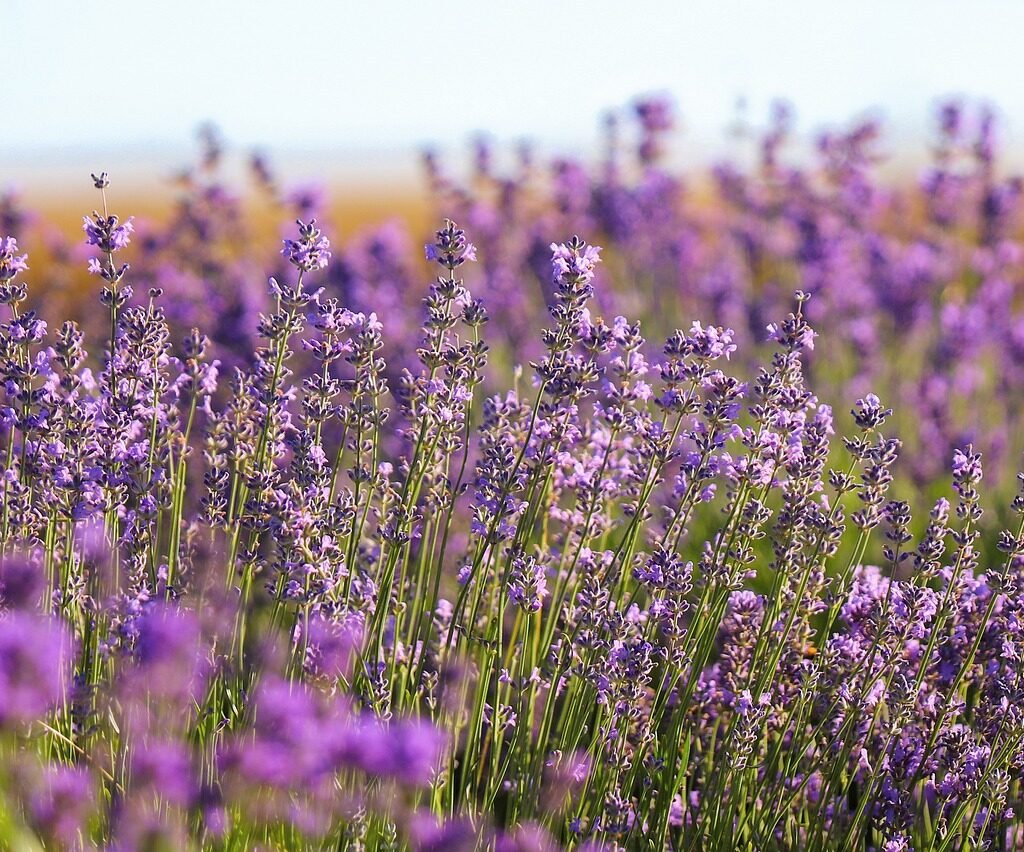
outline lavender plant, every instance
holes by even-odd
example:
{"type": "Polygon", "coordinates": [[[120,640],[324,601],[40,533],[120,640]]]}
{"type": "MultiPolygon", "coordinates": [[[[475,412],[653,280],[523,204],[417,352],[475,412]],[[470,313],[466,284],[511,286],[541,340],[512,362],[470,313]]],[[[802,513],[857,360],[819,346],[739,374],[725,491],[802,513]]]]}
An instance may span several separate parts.
{"type": "MultiPolygon", "coordinates": [[[[945,315],[932,371],[905,377],[937,404],[976,352],[967,314],[949,314],[913,273],[862,303],[835,280],[851,241],[870,248],[874,271],[893,270],[865,199],[870,127],[823,140],[824,190],[779,165],[785,114],[764,140],[761,183],[724,170],[718,176],[734,231],[697,262],[697,227],[673,198],[679,187],[659,165],[672,116],[664,103],[638,105],[640,183],[627,185],[616,135],[599,185],[572,163],[559,166],[556,205],[527,229],[515,180],[499,188],[496,218],[480,226],[479,249],[448,219],[425,248],[435,275],[409,304],[412,272],[385,238],[341,253],[312,218],[286,239],[261,302],[229,287],[242,268],[214,251],[213,227],[233,228],[234,203],[200,183],[217,165],[212,146],[180,217],[154,242],[107,210],[107,175],[93,178],[104,208],[85,221],[90,271],[102,278],[103,329],[64,321],[55,334],[28,303],[28,259],[13,236],[0,241],[2,526],[0,530],[0,844],[7,848],[241,848],[930,850],[1023,848],[1024,475],[1006,508],[983,489],[982,434],[946,453],[943,478],[892,426],[922,399],[896,393],[895,413],[866,385],[845,417],[825,401],[882,376],[867,318],[945,315]],[[694,303],[743,321],[740,330],[688,320],[653,345],[640,322],[617,314],[628,282],[647,276],[655,294],[670,275],[706,271],[692,304],[673,294],[655,329],[694,303]],[[543,287],[530,295],[540,230],[578,221],[612,238],[608,252],[575,237],[547,246],[543,287]],[[180,326],[207,311],[189,289],[205,274],[216,306],[247,304],[207,329],[180,326]],[[787,277],[767,270],[798,256],[804,289],[777,315],[787,277]],[[741,244],[754,273],[743,287],[718,265],[741,244]],[[805,235],[801,247],[781,249],[752,223],[805,235]],[[849,344],[861,347],[855,378],[835,380],[849,344]],[[548,318],[530,343],[530,299],[543,301],[548,318]],[[744,304],[754,282],[772,293],[744,304]]],[[[947,112],[927,215],[951,240],[948,162],[960,155],[962,111],[947,112]]],[[[973,155],[989,197],[978,252],[1008,255],[987,123],[973,155]]],[[[1011,297],[990,282],[965,295],[966,312],[1005,310],[1011,297]]],[[[945,413],[924,407],[919,415],[945,436],[945,413]]],[[[501,184],[481,148],[478,181],[501,184]]],[[[468,204],[437,170],[438,192],[468,204]]],[[[279,204],[271,173],[261,164],[260,181],[279,204]]],[[[999,393],[1010,394],[1018,379],[1007,369],[999,393]]]]}

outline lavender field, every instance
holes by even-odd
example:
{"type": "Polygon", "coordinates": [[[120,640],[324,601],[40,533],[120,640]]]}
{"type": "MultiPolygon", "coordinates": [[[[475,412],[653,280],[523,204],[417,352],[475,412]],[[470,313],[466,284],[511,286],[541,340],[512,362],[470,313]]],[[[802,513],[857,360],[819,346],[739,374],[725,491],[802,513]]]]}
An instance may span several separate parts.
{"type": "Polygon", "coordinates": [[[791,113],[779,107],[743,162],[684,167],[666,155],[677,118],[669,100],[645,97],[604,125],[600,156],[573,160],[476,144],[468,170],[448,151],[424,157],[436,232],[392,224],[339,234],[323,193],[287,187],[261,157],[243,182],[225,174],[221,144],[209,133],[164,220],[133,220],[115,171],[81,176],[96,196],[75,241],[14,194],[0,204],[0,849],[732,850],[1024,850],[1024,447],[1024,181],[1002,167],[995,114],[968,101],[940,108],[920,172],[881,176],[886,129],[868,120],[820,136],[810,156],[790,156],[791,113]],[[253,198],[269,210],[284,242],[259,238],[253,198]]]}

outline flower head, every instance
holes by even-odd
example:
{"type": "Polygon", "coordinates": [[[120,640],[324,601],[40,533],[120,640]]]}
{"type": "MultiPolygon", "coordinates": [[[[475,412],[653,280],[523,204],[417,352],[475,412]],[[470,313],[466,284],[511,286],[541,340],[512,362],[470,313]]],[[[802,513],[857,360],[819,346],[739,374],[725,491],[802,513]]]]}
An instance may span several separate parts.
{"type": "Polygon", "coordinates": [[[5,284],[15,277],[17,273],[28,269],[27,260],[28,254],[18,255],[18,244],[14,237],[8,236],[0,240],[0,284],[5,284]]]}
{"type": "Polygon", "coordinates": [[[425,245],[425,256],[428,261],[435,261],[449,271],[453,271],[467,261],[476,261],[476,249],[474,245],[466,240],[465,232],[450,220],[446,219],[444,227],[437,231],[435,243],[425,245]]]}
{"type": "Polygon", "coordinates": [[[117,215],[104,216],[94,211],[92,217],[83,217],[83,230],[85,231],[87,244],[94,246],[107,253],[112,253],[123,249],[129,245],[131,236],[134,231],[133,217],[121,224],[117,215]]]}
{"type": "Polygon", "coordinates": [[[287,239],[283,240],[283,247],[281,253],[291,264],[301,271],[309,271],[321,269],[326,267],[332,255],[330,249],[330,242],[316,226],[316,219],[311,219],[308,224],[298,220],[299,240],[287,239]]]}
{"type": "Polygon", "coordinates": [[[552,243],[550,247],[552,254],[552,265],[555,284],[571,282],[577,286],[589,284],[594,276],[596,264],[600,262],[601,247],[587,244],[575,236],[566,244],[552,243]]]}
{"type": "Polygon", "coordinates": [[[65,628],[55,620],[15,611],[0,619],[0,729],[15,727],[40,719],[58,705],[65,696],[70,683],[71,641],[65,628]]]}

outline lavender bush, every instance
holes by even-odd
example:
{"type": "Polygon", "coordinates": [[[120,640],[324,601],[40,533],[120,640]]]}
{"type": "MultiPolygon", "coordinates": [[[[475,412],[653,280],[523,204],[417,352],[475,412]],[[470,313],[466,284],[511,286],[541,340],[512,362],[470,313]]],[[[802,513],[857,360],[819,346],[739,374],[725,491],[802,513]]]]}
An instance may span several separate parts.
{"type": "Polygon", "coordinates": [[[766,137],[756,175],[719,169],[720,201],[703,219],[659,160],[672,113],[658,100],[638,104],[637,183],[628,181],[614,126],[601,175],[559,162],[549,200],[526,199],[527,178],[497,178],[482,146],[475,190],[459,189],[430,161],[437,196],[472,224],[473,239],[447,219],[425,248],[434,281],[413,266],[392,228],[333,255],[309,195],[283,201],[265,164],[256,164],[268,195],[301,211],[262,296],[250,285],[261,264],[245,254],[240,206],[211,176],[219,152],[212,143],[172,222],[149,230],[108,210],[106,175],[93,176],[102,209],[85,219],[86,257],[51,240],[52,269],[75,259],[95,277],[101,310],[53,330],[29,305],[29,259],[14,236],[0,240],[0,367],[3,371],[0,600],[0,842],[6,848],[817,849],[822,850],[1023,849],[1024,711],[1024,478],[999,473],[982,493],[982,452],[999,460],[1011,450],[1023,375],[1014,364],[1023,315],[1014,309],[1021,261],[1011,222],[1019,184],[995,176],[989,118],[966,153],[964,112],[948,109],[920,217],[893,221],[903,201],[869,181],[870,125],[821,141],[822,177],[782,167],[783,113],[766,137]],[[576,229],[608,238],[607,252],[575,236],[541,247],[540,237],[576,229]],[[857,402],[837,421],[826,402],[846,393],[857,402]],[[630,307],[666,339],[650,343],[630,307]],[[905,450],[898,423],[914,424],[905,450]]]}

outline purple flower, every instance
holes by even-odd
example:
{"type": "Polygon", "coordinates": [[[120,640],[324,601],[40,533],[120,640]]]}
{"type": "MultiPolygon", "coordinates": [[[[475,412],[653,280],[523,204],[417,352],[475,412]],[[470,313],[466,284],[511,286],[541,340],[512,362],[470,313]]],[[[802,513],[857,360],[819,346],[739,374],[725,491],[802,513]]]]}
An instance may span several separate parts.
{"type": "Polygon", "coordinates": [[[372,720],[367,720],[351,733],[355,762],[368,775],[397,781],[410,786],[424,786],[430,784],[440,766],[440,760],[448,739],[442,732],[429,722],[416,719],[404,719],[385,724],[372,720]]]}
{"type": "Polygon", "coordinates": [[[634,104],[634,111],[641,122],[645,131],[650,132],[668,130],[672,128],[674,121],[672,113],[672,103],[665,97],[649,97],[637,100],[634,104]]]}
{"type": "Polygon", "coordinates": [[[867,395],[862,399],[857,399],[856,408],[852,410],[854,421],[861,430],[878,429],[893,412],[891,408],[884,408],[878,396],[872,393],[867,395]]]}
{"type": "Polygon", "coordinates": [[[581,241],[572,241],[568,244],[551,243],[550,247],[552,254],[552,264],[555,283],[570,280],[577,286],[589,283],[594,278],[596,264],[600,262],[601,247],[586,244],[581,241]]]}
{"type": "Polygon", "coordinates": [[[954,477],[967,482],[976,483],[982,479],[981,454],[973,452],[973,448],[969,446],[966,450],[956,449],[953,456],[952,469],[954,477]]]}
{"type": "Polygon", "coordinates": [[[307,224],[298,219],[299,240],[284,239],[281,253],[291,264],[301,271],[308,272],[326,267],[331,257],[330,242],[316,226],[316,219],[311,219],[307,224]]]}
{"type": "Polygon", "coordinates": [[[301,684],[292,685],[282,680],[267,677],[262,680],[253,698],[255,722],[252,732],[228,743],[219,756],[222,769],[228,776],[231,788],[243,796],[261,785],[297,791],[310,790],[331,777],[341,764],[342,746],[351,744],[351,728],[340,708],[325,701],[313,691],[301,684]]]}
{"type": "Polygon", "coordinates": [[[105,217],[95,212],[91,217],[83,217],[83,230],[85,231],[87,244],[94,246],[107,253],[120,251],[129,245],[132,233],[134,233],[133,216],[123,223],[119,223],[119,218],[115,215],[105,217]]]}
{"type": "Polygon", "coordinates": [[[359,651],[363,632],[363,625],[361,616],[354,614],[341,623],[329,621],[325,617],[314,616],[309,623],[305,663],[306,672],[312,677],[321,677],[333,681],[350,675],[353,662],[359,651]]]}
{"type": "Polygon", "coordinates": [[[28,254],[17,255],[18,245],[15,238],[9,236],[0,240],[0,285],[5,285],[15,277],[17,273],[28,269],[27,260],[28,254]]]}
{"type": "Polygon", "coordinates": [[[427,811],[420,811],[413,814],[409,826],[410,839],[412,847],[417,852],[473,852],[481,847],[481,833],[468,818],[456,817],[442,823],[434,814],[427,811]]]}
{"type": "Polygon", "coordinates": [[[476,261],[476,249],[474,245],[466,240],[465,232],[450,220],[446,220],[444,227],[436,232],[436,239],[434,243],[425,245],[425,256],[428,261],[435,261],[440,265],[452,272],[467,261],[476,261]]]}
{"type": "Polygon", "coordinates": [[[733,342],[734,334],[733,330],[709,326],[705,327],[698,321],[694,321],[686,338],[689,353],[698,358],[713,360],[724,357],[728,360],[731,354],[737,350],[737,346],[733,342]]]}
{"type": "Polygon", "coordinates": [[[26,808],[32,828],[43,838],[59,848],[74,848],[78,845],[79,833],[85,830],[95,808],[95,792],[92,778],[86,769],[72,766],[48,765],[38,773],[33,773],[29,776],[26,808]]]}
{"type": "Polygon", "coordinates": [[[25,555],[16,553],[5,557],[0,561],[0,612],[4,609],[33,609],[38,603],[43,589],[44,579],[42,566],[25,555]]]}
{"type": "Polygon", "coordinates": [[[207,668],[199,621],[195,613],[185,609],[156,602],[147,605],[131,626],[136,635],[134,647],[136,666],[127,673],[127,700],[144,699],[142,708],[150,708],[159,700],[178,707],[198,699],[203,690],[207,668]]]}
{"type": "Polygon", "coordinates": [[[70,684],[72,642],[65,627],[54,619],[18,612],[13,612],[0,617],[0,729],[15,727],[40,719],[51,711],[66,698],[70,684]]]}
{"type": "Polygon", "coordinates": [[[154,795],[165,801],[180,806],[188,806],[193,800],[198,790],[191,758],[186,744],[170,740],[155,740],[136,747],[131,753],[131,785],[135,795],[154,795]]]}
{"type": "Polygon", "coordinates": [[[547,594],[547,581],[545,567],[534,558],[519,551],[513,555],[508,587],[509,598],[513,604],[530,613],[539,611],[547,594]]]}

